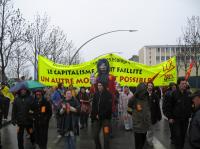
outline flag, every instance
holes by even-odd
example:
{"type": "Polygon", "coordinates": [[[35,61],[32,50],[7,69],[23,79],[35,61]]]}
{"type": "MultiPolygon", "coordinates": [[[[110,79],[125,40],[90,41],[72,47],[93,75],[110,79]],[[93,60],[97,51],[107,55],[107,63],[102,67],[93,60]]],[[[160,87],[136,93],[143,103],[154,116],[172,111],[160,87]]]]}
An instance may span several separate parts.
{"type": "Polygon", "coordinates": [[[185,77],[186,82],[189,78],[193,67],[195,63],[195,61],[192,61],[190,64],[190,65],[185,76],[185,77]]]}

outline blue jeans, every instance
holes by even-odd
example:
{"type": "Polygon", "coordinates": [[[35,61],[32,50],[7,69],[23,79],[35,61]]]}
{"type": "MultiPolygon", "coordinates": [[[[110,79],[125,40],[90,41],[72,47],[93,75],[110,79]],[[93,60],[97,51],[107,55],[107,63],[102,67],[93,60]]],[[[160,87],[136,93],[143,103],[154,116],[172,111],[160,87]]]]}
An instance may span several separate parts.
{"type": "Polygon", "coordinates": [[[76,149],[76,136],[73,136],[69,134],[68,136],[67,134],[66,141],[65,149],[76,149]]]}

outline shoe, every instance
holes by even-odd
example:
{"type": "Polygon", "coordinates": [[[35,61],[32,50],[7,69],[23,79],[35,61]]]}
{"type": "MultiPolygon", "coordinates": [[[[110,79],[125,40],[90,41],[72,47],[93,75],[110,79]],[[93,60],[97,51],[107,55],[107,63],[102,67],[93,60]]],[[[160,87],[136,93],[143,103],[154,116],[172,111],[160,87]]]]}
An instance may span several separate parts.
{"type": "Polygon", "coordinates": [[[58,135],[57,138],[61,138],[62,136],[63,135],[58,135]]]}

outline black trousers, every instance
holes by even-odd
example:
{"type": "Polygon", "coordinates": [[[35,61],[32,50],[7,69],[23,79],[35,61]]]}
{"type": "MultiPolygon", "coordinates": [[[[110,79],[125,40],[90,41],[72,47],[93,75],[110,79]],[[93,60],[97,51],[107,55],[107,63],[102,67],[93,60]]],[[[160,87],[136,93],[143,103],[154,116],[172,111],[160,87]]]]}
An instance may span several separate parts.
{"type": "Polygon", "coordinates": [[[175,141],[174,137],[174,133],[173,129],[174,125],[173,127],[174,124],[173,123],[169,123],[170,132],[171,136],[170,138],[173,143],[175,141]]]}
{"type": "Polygon", "coordinates": [[[20,125],[18,129],[17,135],[18,143],[18,148],[20,149],[24,149],[24,130],[25,128],[27,132],[30,136],[31,143],[34,144],[35,142],[35,137],[33,131],[33,127],[31,126],[24,126],[20,125]]]}
{"type": "Polygon", "coordinates": [[[88,124],[88,120],[89,114],[85,112],[81,112],[80,115],[80,123],[82,127],[86,126],[87,128],[88,124]]]}
{"type": "Polygon", "coordinates": [[[189,120],[188,119],[186,120],[179,120],[175,119],[175,122],[173,124],[174,138],[175,148],[178,149],[182,149],[184,148],[185,138],[187,132],[189,120]]]}
{"type": "Polygon", "coordinates": [[[47,149],[48,135],[48,130],[49,126],[48,124],[44,125],[39,125],[35,124],[35,133],[34,131],[36,139],[36,143],[37,143],[40,149],[47,149]]]}
{"type": "Polygon", "coordinates": [[[94,121],[92,125],[93,136],[95,143],[96,149],[102,149],[102,147],[100,141],[100,137],[99,137],[101,129],[102,127],[103,131],[104,143],[104,149],[110,149],[110,140],[109,142],[110,136],[110,132],[107,132],[110,131],[110,124],[110,120],[104,120],[102,121],[94,121]],[[105,132],[104,130],[108,128],[109,129],[108,131],[106,130],[105,132]]]}
{"type": "Polygon", "coordinates": [[[3,118],[6,119],[7,119],[9,111],[10,103],[10,102],[9,98],[6,98],[3,103],[3,118]]]}
{"type": "Polygon", "coordinates": [[[137,132],[134,133],[135,137],[135,149],[143,149],[146,139],[146,134],[148,133],[135,133],[137,132]]]}

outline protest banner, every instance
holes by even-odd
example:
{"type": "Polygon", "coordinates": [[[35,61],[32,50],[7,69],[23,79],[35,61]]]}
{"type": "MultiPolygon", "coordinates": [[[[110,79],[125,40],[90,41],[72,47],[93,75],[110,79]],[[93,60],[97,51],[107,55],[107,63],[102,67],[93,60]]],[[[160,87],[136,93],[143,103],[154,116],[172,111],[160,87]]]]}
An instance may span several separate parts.
{"type": "Polygon", "coordinates": [[[58,83],[64,83],[65,86],[72,84],[77,87],[83,86],[87,87],[91,86],[90,81],[92,72],[97,75],[97,64],[98,60],[104,58],[108,60],[110,65],[110,74],[116,77],[116,81],[122,86],[126,85],[129,86],[137,86],[138,83],[142,82],[146,82],[153,81],[156,86],[167,86],[171,81],[176,83],[177,79],[176,64],[176,58],[174,57],[166,61],[154,66],[149,66],[135,62],[127,60],[117,55],[113,54],[109,54],[107,55],[101,56],[93,60],[76,65],[64,65],[55,63],[46,58],[42,56],[38,56],[38,77],[40,82],[47,86],[54,86],[58,83]]]}

